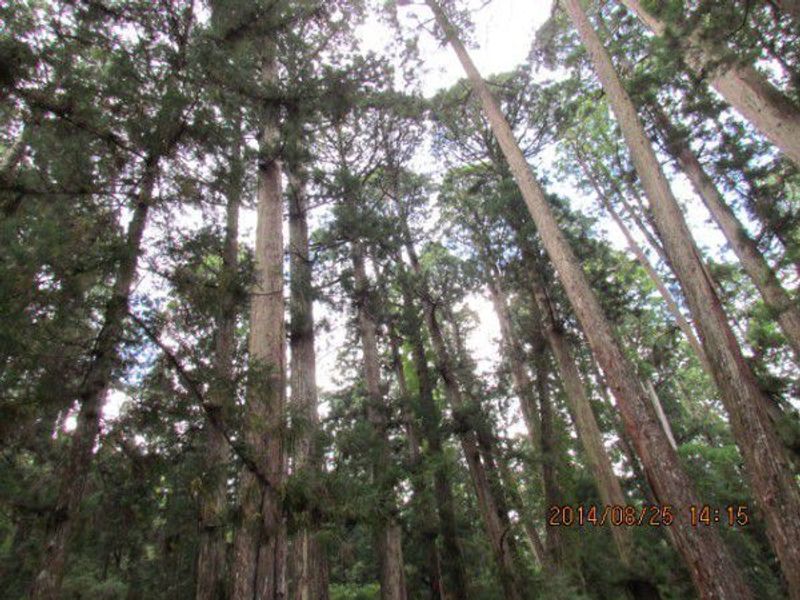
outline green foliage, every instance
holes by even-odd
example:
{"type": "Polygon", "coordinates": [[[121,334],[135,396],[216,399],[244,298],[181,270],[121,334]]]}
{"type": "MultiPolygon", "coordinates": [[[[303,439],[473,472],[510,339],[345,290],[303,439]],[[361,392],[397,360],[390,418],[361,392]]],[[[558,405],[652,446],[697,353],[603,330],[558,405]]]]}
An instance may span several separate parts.
{"type": "Polygon", "coordinates": [[[331,600],[377,600],[380,596],[380,589],[378,583],[366,584],[368,585],[352,584],[333,584],[330,589],[330,594],[331,600]]]}
{"type": "MultiPolygon", "coordinates": [[[[564,504],[601,504],[532,295],[532,273],[542,280],[562,336],[568,342],[626,497],[637,506],[650,502],[650,486],[632,455],[612,399],[490,127],[464,80],[425,99],[420,94],[421,52],[395,3],[214,0],[204,3],[132,0],[78,2],[27,0],[0,5],[0,491],[0,587],[3,598],[25,598],[41,564],[65,481],[60,477],[72,444],[75,417],[101,332],[119,326],[112,374],[68,553],[61,597],[103,600],[194,598],[203,504],[221,479],[225,498],[215,521],[229,558],[239,526],[239,477],[266,459],[248,454],[244,428],[283,437],[291,473],[279,491],[290,537],[312,528],[328,559],[331,600],[378,599],[379,557],[375,534],[390,516],[401,525],[409,599],[431,596],[433,567],[444,562],[442,482],[452,490],[453,525],[471,600],[502,599],[500,575],[463,453],[462,437],[479,431],[494,493],[505,496],[511,517],[507,532],[528,597],[542,599],[619,598],[630,581],[648,580],[666,600],[692,597],[691,579],[660,529],[636,527],[634,564],[627,570],[613,551],[607,527],[563,528],[567,558],[554,574],[536,562],[524,523],[548,539],[543,465],[552,465],[564,504]],[[275,367],[248,360],[249,301],[256,260],[249,247],[262,165],[278,158],[286,175],[302,175],[308,197],[314,308],[321,423],[307,417],[300,406],[287,405],[279,431],[265,429],[266,415],[244,424],[242,407],[257,397],[281,397],[279,388],[263,389],[275,367]],[[131,214],[141,201],[151,204],[129,312],[120,324],[104,322],[128,243],[131,214]],[[551,453],[525,429],[510,358],[517,359],[531,382],[536,413],[545,387],[554,415],[551,453]],[[504,291],[516,344],[510,352],[487,337],[489,284],[504,291]],[[367,393],[360,322],[363,313],[376,325],[381,403],[367,393]],[[360,28],[383,19],[396,28],[397,59],[364,50],[360,28]],[[432,307],[452,363],[449,372],[431,343],[423,308],[432,307]],[[226,253],[228,203],[242,216],[235,262],[226,253]],[[230,365],[219,365],[221,329],[226,317],[233,318],[230,365]],[[276,143],[256,151],[267,115],[279,119],[276,143]],[[264,83],[260,69],[265,52],[275,53],[279,82],[264,83]],[[465,405],[449,406],[443,375],[454,378],[465,405]],[[295,452],[312,439],[314,465],[298,468],[295,452]],[[208,464],[213,432],[224,436],[223,458],[208,464]],[[367,283],[355,281],[354,247],[364,253],[367,283]],[[143,192],[149,173],[156,174],[152,199],[143,192]]],[[[656,390],[675,434],[681,458],[705,503],[718,507],[753,504],[719,395],[644,268],[625,251],[607,212],[618,210],[684,312],[681,288],[657,248],[650,212],[609,106],[565,13],[556,5],[524,64],[487,78],[523,152],[547,190],[547,200],[629,358],[656,390]]],[[[800,97],[800,33],[772,2],[650,2],[644,3],[669,24],[666,37],[651,36],[619,3],[592,3],[592,16],[654,138],[653,105],[668,113],[793,295],[800,270],[800,173],[685,68],[681,48],[692,33],[723,50],[722,61],[757,65],[795,103],[800,97]]],[[[800,456],[800,377],[779,324],[727,248],[701,238],[701,252],[760,387],[770,396],[776,429],[795,457],[800,456]]],[[[750,527],[719,528],[759,599],[785,595],[760,515],[754,510],[750,527]]],[[[468,43],[473,29],[467,3],[442,2],[468,43]]],[[[686,186],[669,162],[667,172],[677,190],[686,186]]],[[[696,208],[687,190],[687,215],[696,208]]]]}

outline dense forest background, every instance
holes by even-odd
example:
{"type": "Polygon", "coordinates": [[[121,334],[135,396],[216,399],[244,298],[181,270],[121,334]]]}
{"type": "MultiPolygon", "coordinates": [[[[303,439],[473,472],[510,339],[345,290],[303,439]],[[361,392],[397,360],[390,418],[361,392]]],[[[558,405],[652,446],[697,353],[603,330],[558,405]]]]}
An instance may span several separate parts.
{"type": "Polygon", "coordinates": [[[17,0],[0,5],[0,597],[9,599],[386,600],[800,598],[800,302],[800,3],[795,0],[562,0],[542,3],[525,61],[483,77],[471,59],[486,1],[252,0],[17,0]],[[464,79],[431,93],[425,69],[444,52],[457,59],[464,79]]]}

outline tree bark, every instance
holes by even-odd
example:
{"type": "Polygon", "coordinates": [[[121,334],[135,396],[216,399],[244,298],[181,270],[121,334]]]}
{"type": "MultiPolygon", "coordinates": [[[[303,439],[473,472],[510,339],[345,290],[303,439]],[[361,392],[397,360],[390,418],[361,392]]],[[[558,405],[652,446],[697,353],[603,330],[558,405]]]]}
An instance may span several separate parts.
{"type": "MultiPolygon", "coordinates": [[[[800,112],[795,104],[772,84],[751,65],[744,65],[724,46],[703,39],[699,31],[693,31],[687,36],[681,36],[685,62],[696,74],[708,78],[711,86],[734,108],[788,157],[795,165],[800,166],[800,112]]],[[[657,35],[664,36],[668,31],[668,24],[646,10],[640,0],[619,0],[657,35]]]]}
{"type": "MultiPolygon", "coordinates": [[[[700,502],[692,484],[656,419],[634,367],[624,355],[596,297],[589,286],[578,261],[564,236],[539,184],[535,179],[497,103],[439,5],[433,0],[426,0],[463,66],[518,185],[547,252],[557,271],[598,362],[606,373],[610,387],[614,390],[625,427],[641,458],[659,500],[683,511],[700,502]]],[[[670,529],[674,544],[680,553],[701,595],[706,598],[750,598],[749,594],[738,576],[733,560],[716,532],[709,529],[694,528],[686,521],[677,518],[670,529]]]]}
{"type": "Polygon", "coordinates": [[[711,368],[702,346],[696,335],[692,326],[681,312],[676,301],[634,237],[621,217],[605,195],[599,184],[581,154],[576,149],[576,156],[585,175],[594,189],[601,203],[606,209],[625,238],[629,248],[646,272],[665,302],[667,308],[686,338],[704,369],[711,375],[711,368]]]}
{"type": "Polygon", "coordinates": [[[537,406],[533,391],[534,387],[523,360],[524,352],[518,337],[512,329],[507,299],[496,272],[488,271],[486,281],[492,302],[500,327],[500,331],[505,360],[509,363],[513,386],[515,393],[519,399],[521,411],[528,431],[528,436],[533,447],[538,447],[541,433],[539,419],[536,413],[537,406]]]}
{"type": "MultiPolygon", "coordinates": [[[[289,195],[290,309],[290,381],[291,391],[290,402],[300,423],[294,454],[294,468],[296,472],[308,471],[312,481],[321,474],[322,467],[318,449],[315,442],[319,429],[314,326],[312,268],[309,255],[309,238],[307,218],[308,204],[305,175],[298,166],[288,169],[289,195]]],[[[293,575],[292,595],[294,600],[327,600],[329,592],[327,557],[312,524],[298,531],[293,542],[291,571],[293,575]]]]}
{"type": "MultiPolygon", "coordinates": [[[[239,482],[240,524],[234,540],[233,577],[233,597],[239,600],[275,600],[286,598],[286,526],[280,496],[285,479],[284,462],[285,371],[285,336],[283,282],[283,200],[281,176],[281,163],[277,155],[278,129],[277,114],[272,112],[265,120],[261,134],[257,178],[257,216],[255,250],[255,279],[251,294],[247,401],[244,409],[243,440],[266,478],[263,482],[247,467],[242,469],[239,482]]],[[[262,62],[262,80],[265,85],[273,85],[277,79],[277,64],[272,43],[264,42],[267,46],[262,62]]]]}
{"type": "Polygon", "coordinates": [[[441,441],[441,415],[433,396],[434,384],[428,364],[422,333],[425,326],[419,317],[407,273],[403,273],[403,278],[401,282],[404,308],[403,329],[411,347],[412,357],[419,388],[419,413],[423,432],[431,459],[435,463],[434,478],[434,491],[442,545],[441,560],[443,599],[448,600],[466,600],[468,596],[468,580],[465,572],[462,552],[458,540],[454,501],[441,441]]]}
{"type": "Polygon", "coordinates": [[[781,285],[779,279],[731,208],[726,203],[719,190],[690,147],[686,139],[660,107],[650,106],[650,111],[665,143],[667,149],[685,174],[711,214],[747,273],[761,294],[765,304],[775,317],[782,329],[790,346],[794,352],[796,360],[800,363],[800,306],[781,285]]]}
{"type": "Polygon", "coordinates": [[[100,430],[100,416],[103,400],[120,362],[119,345],[124,329],[123,325],[129,309],[130,296],[135,278],[138,260],[142,252],[142,242],[158,170],[158,159],[148,158],[145,162],[143,175],[131,221],[128,227],[125,246],[120,257],[111,297],[105,307],[102,326],[96,338],[88,368],[77,395],[79,410],[76,427],[71,436],[64,469],[59,478],[60,485],[55,508],[47,525],[46,536],[47,542],[41,566],[31,589],[30,597],[35,600],[58,600],[61,596],[61,585],[65,569],[67,545],[70,539],[89,477],[95,441],[100,430]]]}
{"type": "MultiPolygon", "coordinates": [[[[686,296],[724,404],[730,417],[732,431],[744,458],[753,491],[766,520],[768,536],[781,564],[793,598],[800,598],[800,521],[787,522],[783,515],[800,513],[800,493],[795,482],[789,458],[768,413],[768,400],[760,389],[742,354],[712,283],[703,268],[703,264],[677,202],[662,171],[632,102],[625,91],[608,54],[589,22],[578,0],[564,0],[565,5],[591,57],[631,152],[631,157],[648,198],[660,236],[686,296]]],[[[744,583],[738,580],[740,590],[729,593],[746,594],[744,583]]]]}
{"type": "MultiPolygon", "coordinates": [[[[554,423],[555,418],[553,412],[550,396],[550,388],[548,380],[549,370],[542,339],[534,339],[534,360],[536,372],[536,385],[539,402],[541,430],[541,440],[540,444],[542,465],[542,472],[546,505],[546,512],[552,506],[560,506],[564,504],[563,494],[558,483],[558,454],[554,423]]],[[[546,549],[552,563],[557,567],[561,567],[565,564],[566,551],[559,527],[546,527],[546,549]]]]}
{"type": "Polygon", "coordinates": [[[549,572],[555,572],[555,567],[550,561],[540,535],[529,515],[530,511],[526,506],[519,491],[519,487],[515,476],[505,461],[501,461],[500,466],[502,483],[505,489],[508,490],[509,497],[512,504],[518,512],[531,553],[537,562],[549,572]]]}
{"type": "MultiPolygon", "coordinates": [[[[508,530],[507,513],[503,516],[503,511],[492,487],[486,466],[483,461],[478,439],[474,430],[464,425],[458,427],[459,437],[475,491],[484,526],[498,569],[506,600],[521,600],[525,597],[522,585],[517,572],[515,556],[508,530]]],[[[454,413],[464,409],[465,403],[456,378],[454,361],[447,347],[435,313],[435,306],[427,294],[421,294],[422,298],[424,320],[429,333],[434,351],[436,367],[444,385],[445,397],[454,413]]],[[[406,244],[413,272],[421,278],[421,268],[405,225],[406,244]]]]}
{"type": "Polygon", "coordinates": [[[442,580],[441,563],[436,543],[438,523],[430,518],[434,511],[423,470],[423,457],[413,411],[412,403],[396,336],[393,332],[390,339],[393,366],[401,397],[401,408],[405,425],[413,493],[418,503],[418,511],[421,517],[415,527],[423,545],[427,560],[424,566],[429,587],[429,598],[434,599],[447,598],[442,580]]]}
{"type": "Polygon", "coordinates": [[[380,566],[381,600],[403,600],[407,598],[402,547],[402,533],[396,517],[397,510],[392,481],[387,480],[391,459],[387,433],[386,408],[380,386],[380,361],[377,343],[377,324],[371,309],[369,283],[365,269],[363,248],[360,241],[353,241],[351,245],[355,288],[354,292],[363,352],[364,375],[367,391],[367,418],[372,427],[380,448],[377,463],[373,467],[373,478],[382,491],[380,514],[381,519],[375,531],[376,545],[380,566]]]}
{"type": "MultiPolygon", "coordinates": [[[[222,257],[223,265],[219,285],[220,290],[219,311],[215,344],[214,368],[216,380],[209,391],[208,409],[225,414],[235,403],[234,361],[236,346],[236,322],[237,318],[236,283],[238,276],[238,253],[239,213],[243,181],[243,169],[240,144],[238,136],[231,157],[227,194],[226,223],[222,257]]],[[[227,507],[227,487],[230,453],[227,440],[221,431],[209,422],[205,430],[204,455],[205,473],[199,519],[200,536],[197,567],[196,600],[219,600],[227,597],[226,554],[225,530],[227,507]]]]}

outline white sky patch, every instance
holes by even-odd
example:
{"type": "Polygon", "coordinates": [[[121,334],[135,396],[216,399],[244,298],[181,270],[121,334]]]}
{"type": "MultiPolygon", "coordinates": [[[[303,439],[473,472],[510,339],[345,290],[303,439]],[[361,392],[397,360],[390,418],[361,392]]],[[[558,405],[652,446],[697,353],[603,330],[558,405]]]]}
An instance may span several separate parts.
{"type": "Polygon", "coordinates": [[[128,395],[119,390],[112,389],[107,395],[102,411],[102,419],[105,421],[116,420],[122,412],[124,404],[131,399],[128,395]]]}
{"type": "MultiPolygon", "coordinates": [[[[510,71],[526,60],[537,29],[549,18],[553,7],[550,0],[535,2],[515,0],[494,0],[471,14],[474,27],[470,54],[484,77],[510,71]]],[[[461,65],[450,47],[441,45],[432,34],[432,16],[426,6],[415,4],[400,9],[399,18],[405,34],[420,32],[419,49],[424,62],[422,71],[416,74],[420,81],[423,94],[428,97],[454,85],[465,76],[461,65]]],[[[494,370],[500,358],[499,325],[490,301],[481,295],[472,293],[466,300],[466,305],[477,315],[478,323],[467,339],[468,348],[477,365],[478,376],[483,376],[494,370]]],[[[676,196],[685,203],[687,220],[701,247],[716,255],[724,242],[721,233],[707,223],[708,213],[694,195],[688,182],[682,177],[671,182],[676,196]]],[[[337,351],[344,344],[345,324],[339,316],[325,311],[333,326],[331,331],[317,336],[318,384],[322,390],[336,389],[335,378],[337,351]]],[[[397,41],[391,27],[372,14],[356,32],[365,49],[387,57],[394,56],[397,41]]],[[[598,203],[595,196],[578,191],[570,181],[552,181],[547,190],[569,198],[572,209],[581,212],[595,211],[598,203]]],[[[608,242],[618,250],[627,250],[625,239],[612,220],[603,214],[598,224],[608,242]]],[[[555,159],[555,148],[549,147],[534,159],[536,170],[544,174],[555,159]]],[[[422,170],[436,169],[436,165],[417,156],[415,163],[424,163],[422,170]]],[[[646,245],[639,232],[634,231],[641,244],[646,245]]]]}
{"type": "MultiPolygon", "coordinates": [[[[132,399],[128,395],[119,390],[112,388],[107,394],[102,407],[101,416],[102,422],[114,421],[118,419],[123,409],[124,403],[132,399]]],[[[72,407],[68,412],[63,421],[62,429],[66,432],[71,432],[77,427],[77,418],[78,412],[77,407],[72,407]]]]}
{"type": "MultiPolygon", "coordinates": [[[[472,17],[475,27],[473,39],[479,47],[470,49],[472,56],[484,76],[509,71],[524,61],[529,51],[535,32],[549,17],[552,4],[550,0],[535,2],[516,0],[495,0],[474,13],[472,17]]],[[[417,73],[423,94],[429,97],[453,85],[464,77],[463,69],[451,49],[438,43],[430,33],[421,32],[420,41],[420,53],[424,60],[423,72],[417,73]]],[[[477,364],[479,377],[494,369],[499,359],[499,324],[490,301],[478,294],[471,294],[466,301],[467,306],[476,313],[478,320],[477,327],[468,335],[467,346],[477,364]]],[[[336,382],[338,352],[345,342],[346,333],[343,315],[337,314],[317,304],[314,311],[317,318],[326,317],[332,326],[331,330],[316,336],[318,386],[323,391],[332,391],[339,387],[336,382]]],[[[395,55],[397,42],[393,30],[374,13],[356,31],[365,51],[373,51],[380,55],[390,57],[395,55]]],[[[415,5],[400,9],[399,15],[405,33],[419,30],[419,22],[426,23],[430,31],[432,16],[426,6],[415,5]]]]}
{"type": "Polygon", "coordinates": [[[484,376],[493,371],[500,357],[500,329],[499,322],[491,301],[481,294],[472,293],[464,301],[470,310],[474,311],[478,321],[475,328],[470,332],[467,338],[467,348],[476,362],[476,374],[480,377],[484,376]]]}
{"type": "MultiPolygon", "coordinates": [[[[526,60],[536,31],[551,14],[552,2],[548,0],[532,2],[528,0],[494,0],[472,13],[474,28],[470,54],[484,77],[509,71],[526,60]]],[[[429,97],[464,78],[464,71],[450,47],[441,45],[431,34],[433,24],[430,12],[423,4],[401,7],[399,13],[404,35],[420,32],[420,56],[425,60],[421,72],[415,74],[419,80],[422,93],[429,97]]],[[[499,324],[490,302],[481,294],[473,294],[466,299],[467,306],[477,314],[478,323],[467,339],[467,345],[478,367],[478,376],[484,376],[493,370],[500,359],[499,324]]],[[[337,389],[337,358],[339,349],[345,344],[347,315],[317,303],[314,308],[317,319],[325,318],[330,324],[330,330],[320,330],[316,336],[318,385],[324,392],[337,389]]],[[[672,179],[673,190],[684,203],[688,223],[700,246],[718,258],[724,241],[717,229],[708,225],[708,213],[693,193],[684,177],[672,179]]],[[[356,30],[364,49],[393,60],[399,47],[395,32],[376,15],[372,15],[356,30]]],[[[548,189],[569,198],[573,211],[593,211],[598,201],[591,195],[579,193],[569,181],[556,181],[548,189]]],[[[241,217],[241,243],[252,246],[255,226],[255,210],[242,208],[241,217]]],[[[118,418],[126,397],[122,392],[111,391],[103,410],[103,419],[109,421],[118,418]]],[[[608,217],[601,217],[598,229],[607,232],[606,239],[617,249],[625,249],[625,240],[608,217]]],[[[548,149],[535,159],[537,171],[544,173],[555,158],[554,150],[548,149]]],[[[65,428],[74,427],[74,414],[65,420],[65,428]]],[[[435,169],[436,165],[430,159],[423,169],[435,169]]],[[[470,4],[477,9],[481,2],[472,0],[470,4]]],[[[284,224],[284,236],[288,241],[288,232],[284,224]]]]}
{"type": "MultiPolygon", "coordinates": [[[[524,61],[529,51],[535,32],[549,17],[552,5],[551,0],[536,1],[512,0],[494,0],[471,14],[474,26],[473,40],[477,46],[470,49],[470,54],[483,76],[509,71],[524,61]]],[[[399,18],[405,34],[420,31],[420,54],[424,60],[423,72],[417,74],[425,96],[431,96],[441,89],[448,88],[464,77],[463,69],[450,47],[443,47],[431,34],[433,27],[432,16],[427,6],[416,4],[411,6],[399,8],[399,18]],[[427,32],[421,31],[420,25],[425,25],[427,32]]],[[[371,15],[356,32],[366,50],[374,51],[379,54],[394,54],[395,36],[390,27],[380,21],[378,15],[371,15]]],[[[481,4],[473,1],[467,4],[477,9],[481,4]]]]}

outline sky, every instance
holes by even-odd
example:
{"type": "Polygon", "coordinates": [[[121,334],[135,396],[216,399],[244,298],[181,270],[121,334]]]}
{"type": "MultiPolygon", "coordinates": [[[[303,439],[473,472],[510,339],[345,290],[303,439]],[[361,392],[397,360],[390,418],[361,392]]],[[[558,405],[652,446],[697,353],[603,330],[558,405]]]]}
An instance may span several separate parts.
{"type": "MultiPolygon", "coordinates": [[[[470,0],[475,9],[472,14],[474,26],[470,54],[484,77],[509,71],[526,59],[536,31],[550,16],[552,5],[551,0],[493,0],[487,3],[470,0]]],[[[462,68],[451,48],[442,45],[431,35],[432,15],[425,5],[419,2],[399,9],[400,22],[408,35],[420,31],[420,55],[424,60],[422,71],[417,74],[424,96],[431,96],[441,89],[451,86],[464,77],[462,68]]],[[[493,370],[499,357],[499,326],[487,294],[472,294],[465,303],[478,317],[477,325],[468,338],[467,344],[478,364],[479,373],[486,374],[493,370]]],[[[327,314],[319,304],[315,309],[318,317],[327,317],[334,325],[332,330],[317,335],[318,383],[322,391],[336,390],[337,352],[344,342],[345,324],[339,315],[327,314]]],[[[721,237],[707,225],[707,215],[693,197],[687,182],[679,178],[674,182],[676,195],[687,202],[687,217],[701,244],[709,244],[718,250],[721,246],[721,237]]],[[[376,16],[372,16],[356,31],[365,49],[389,56],[395,54],[397,41],[393,31],[376,16]]],[[[551,190],[569,194],[573,208],[586,211],[595,200],[579,193],[567,184],[562,183],[551,190]]],[[[115,419],[126,397],[121,392],[111,392],[104,408],[104,419],[115,419]]],[[[609,220],[599,222],[599,228],[613,245],[620,249],[624,248],[623,238],[609,220]]],[[[244,213],[242,217],[243,243],[251,243],[255,215],[244,213]]]]}
{"type": "MultiPolygon", "coordinates": [[[[507,71],[524,61],[529,51],[536,31],[549,17],[552,5],[551,0],[493,0],[484,6],[474,0],[463,4],[476,7],[472,14],[474,26],[473,40],[477,46],[470,48],[471,56],[484,76],[507,71]]],[[[463,70],[454,53],[449,47],[444,47],[429,34],[432,29],[432,15],[426,6],[418,3],[399,8],[400,21],[408,33],[418,29],[418,23],[426,24],[428,31],[420,36],[420,54],[424,59],[425,71],[419,74],[424,95],[430,96],[440,89],[450,87],[463,77],[463,70]]],[[[381,51],[386,40],[393,40],[392,32],[375,17],[362,26],[358,33],[367,49],[381,51]]]]}
{"type": "MultiPolygon", "coordinates": [[[[471,55],[484,76],[508,71],[525,60],[537,29],[548,19],[551,9],[552,1],[494,0],[473,13],[475,48],[471,48],[471,55]]],[[[420,36],[420,56],[424,57],[424,70],[418,74],[423,94],[429,98],[439,90],[450,87],[464,77],[463,70],[451,48],[440,44],[428,31],[420,36]]],[[[467,339],[467,346],[476,360],[479,373],[484,374],[494,369],[499,353],[499,323],[487,295],[472,294],[465,304],[477,314],[478,322],[467,339]]],[[[344,339],[343,324],[318,339],[317,357],[318,361],[318,384],[322,390],[333,390],[336,386],[334,382],[337,352],[344,339]]],[[[391,29],[376,16],[369,19],[357,32],[365,50],[391,55],[394,50],[395,38],[391,29]]],[[[420,3],[400,8],[399,18],[407,33],[417,30],[419,22],[426,23],[430,29],[432,16],[428,8],[420,3]]]]}

